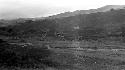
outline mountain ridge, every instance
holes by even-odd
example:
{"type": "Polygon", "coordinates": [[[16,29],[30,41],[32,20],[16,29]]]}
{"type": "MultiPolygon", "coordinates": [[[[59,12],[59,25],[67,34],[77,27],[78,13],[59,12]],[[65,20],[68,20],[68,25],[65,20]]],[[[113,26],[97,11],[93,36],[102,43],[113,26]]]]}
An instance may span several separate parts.
{"type": "Polygon", "coordinates": [[[102,12],[110,11],[112,9],[116,10],[121,9],[125,9],[125,5],[107,5],[96,9],[82,10],[78,10],[71,12],[66,12],[55,15],[53,15],[48,17],[46,17],[51,19],[56,18],[60,18],[72,16],[83,14],[89,14],[93,13],[102,12]]]}

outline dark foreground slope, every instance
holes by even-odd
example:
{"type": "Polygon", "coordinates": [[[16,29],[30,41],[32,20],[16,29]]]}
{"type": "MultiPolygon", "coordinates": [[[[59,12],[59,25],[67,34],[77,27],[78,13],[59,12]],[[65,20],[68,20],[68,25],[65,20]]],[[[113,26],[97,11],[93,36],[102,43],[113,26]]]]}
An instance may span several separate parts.
{"type": "Polygon", "coordinates": [[[3,69],[1,68],[6,69],[7,67],[7,70],[9,70],[17,68],[22,68],[20,69],[26,68],[30,68],[34,69],[38,68],[43,69],[47,67],[55,67],[57,63],[58,64],[60,64],[51,60],[53,59],[48,59],[52,57],[50,56],[54,54],[54,52],[46,48],[43,48],[43,45],[42,47],[38,47],[31,45],[24,46],[18,45],[15,44],[15,45],[10,44],[7,42],[0,39],[0,43],[1,41],[0,46],[0,69],[3,69]]]}
{"type": "MultiPolygon", "coordinates": [[[[65,49],[57,49],[55,48],[51,49],[43,48],[43,45],[42,47],[38,47],[30,45],[24,46],[8,44],[7,42],[0,40],[1,41],[0,48],[0,54],[1,58],[0,59],[0,69],[3,70],[121,70],[125,69],[124,54],[119,54],[119,52],[110,51],[110,53],[106,51],[99,51],[95,50],[93,51],[88,49],[84,50],[72,49],[69,48],[65,49]]],[[[109,50],[107,49],[106,49],[104,50],[109,50]]]]}

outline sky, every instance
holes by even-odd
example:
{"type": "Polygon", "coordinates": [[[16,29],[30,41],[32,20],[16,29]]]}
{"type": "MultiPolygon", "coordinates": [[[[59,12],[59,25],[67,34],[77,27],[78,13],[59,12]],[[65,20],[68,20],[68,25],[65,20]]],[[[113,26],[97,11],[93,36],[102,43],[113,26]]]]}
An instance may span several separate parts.
{"type": "Polygon", "coordinates": [[[78,10],[83,10],[94,9],[105,6],[106,5],[125,5],[125,0],[0,0],[0,19],[6,19],[21,18],[39,17],[44,17],[57,14],[65,12],[73,11],[78,10]]]}

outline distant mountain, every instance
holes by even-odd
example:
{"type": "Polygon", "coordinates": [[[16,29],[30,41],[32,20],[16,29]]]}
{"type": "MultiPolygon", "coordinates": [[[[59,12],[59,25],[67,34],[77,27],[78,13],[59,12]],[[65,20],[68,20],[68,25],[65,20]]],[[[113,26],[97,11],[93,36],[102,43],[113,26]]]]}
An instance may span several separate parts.
{"type": "MultiPolygon", "coordinates": [[[[54,19],[46,19],[48,18],[35,20],[33,19],[23,19],[13,20],[13,22],[8,20],[7,23],[12,24],[10,23],[15,23],[15,26],[11,26],[6,28],[1,28],[1,34],[4,33],[4,35],[16,36],[23,37],[31,37],[38,36],[40,37],[45,35],[47,37],[56,37],[55,34],[55,33],[59,33],[59,36],[62,35],[66,38],[65,39],[69,40],[70,37],[79,36],[80,36],[84,39],[89,37],[90,39],[95,38],[95,39],[102,38],[109,38],[111,36],[118,38],[119,37],[124,37],[125,39],[125,11],[124,6],[108,5],[110,6],[104,6],[106,7],[99,8],[95,11],[92,12],[92,11],[88,14],[78,14],[73,16],[63,17],[62,16],[54,19]]],[[[4,24],[3,22],[0,24],[4,24]]],[[[67,14],[68,16],[68,13],[67,14]]],[[[69,14],[70,16],[70,13],[69,14]]]]}
{"type": "Polygon", "coordinates": [[[97,9],[83,10],[77,10],[73,12],[68,12],[62,13],[55,15],[47,17],[48,18],[59,18],[73,16],[83,14],[88,14],[92,13],[103,12],[110,11],[112,9],[118,10],[119,9],[125,9],[125,5],[108,5],[97,9]]]}
{"type": "Polygon", "coordinates": [[[109,5],[96,9],[100,12],[104,12],[108,11],[112,9],[117,10],[121,9],[125,9],[125,5],[109,5]]]}
{"type": "MultiPolygon", "coordinates": [[[[64,17],[60,19],[61,18],[49,19],[44,19],[32,21],[33,20],[25,20],[25,22],[19,22],[19,19],[17,23],[17,25],[7,28],[2,28],[2,30],[4,30],[4,35],[8,34],[12,36],[27,37],[32,37],[37,36],[41,37],[42,35],[47,34],[47,37],[55,37],[55,33],[61,33],[58,35],[64,35],[65,39],[71,40],[71,38],[69,37],[80,36],[84,39],[85,38],[91,38],[89,39],[96,38],[94,39],[101,38],[106,38],[111,36],[116,37],[125,37],[125,9],[120,9],[118,10],[112,10],[105,12],[99,12],[87,14],[76,15],[74,16],[64,17]]],[[[2,32],[3,34],[3,31],[1,31],[2,32]]],[[[72,39],[74,39],[73,37],[72,39]]]]}

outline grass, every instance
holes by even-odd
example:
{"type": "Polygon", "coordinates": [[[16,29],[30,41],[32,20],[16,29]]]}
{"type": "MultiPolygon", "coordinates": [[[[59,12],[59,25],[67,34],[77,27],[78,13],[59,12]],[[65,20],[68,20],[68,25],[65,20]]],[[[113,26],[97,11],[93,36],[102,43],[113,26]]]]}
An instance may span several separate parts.
{"type": "MultiPolygon", "coordinates": [[[[46,58],[53,64],[48,63],[50,62],[45,62],[45,68],[44,70],[75,70],[118,70],[125,69],[125,55],[124,57],[125,50],[115,51],[111,50],[114,49],[123,49],[124,47],[124,43],[116,42],[107,42],[91,41],[46,41],[48,42],[42,41],[33,41],[35,42],[30,42],[34,44],[32,45],[37,47],[34,47],[39,49],[43,47],[44,46],[48,45],[52,48],[48,49],[51,50],[53,53],[46,58]],[[77,49],[78,48],[80,49],[77,49]]],[[[41,70],[44,68],[18,68],[17,66],[17,70],[41,70]]],[[[5,68],[1,68],[0,70],[6,70],[6,66],[5,68]]],[[[22,50],[20,49],[16,50],[19,52],[22,50]]],[[[25,53],[23,49],[22,52],[23,53],[25,53]]],[[[34,56],[40,56],[35,54],[34,56]]],[[[31,52],[30,50],[29,52],[31,52]]],[[[35,51],[34,53],[36,53],[35,51]]],[[[31,54],[33,54],[32,52],[31,54]]]]}

